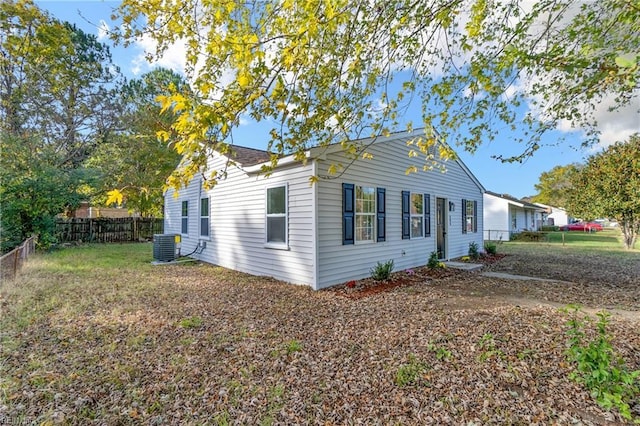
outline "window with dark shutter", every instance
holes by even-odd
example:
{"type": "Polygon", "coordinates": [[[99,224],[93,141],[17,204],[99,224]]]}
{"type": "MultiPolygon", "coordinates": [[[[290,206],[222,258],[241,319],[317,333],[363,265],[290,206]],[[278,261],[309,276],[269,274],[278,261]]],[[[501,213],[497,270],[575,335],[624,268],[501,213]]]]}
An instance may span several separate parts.
{"type": "Polygon", "coordinates": [[[478,229],[477,224],[477,201],[474,201],[473,204],[473,232],[476,233],[478,229]]]}
{"type": "Polygon", "coordinates": [[[376,191],[377,198],[376,202],[377,206],[376,208],[377,214],[376,213],[377,223],[377,241],[382,242],[386,240],[386,192],[385,188],[377,188],[376,191]]]}
{"type": "Polygon", "coordinates": [[[462,233],[465,234],[467,233],[467,201],[466,199],[462,199],[462,209],[461,207],[462,215],[462,233]]]}
{"type": "Polygon", "coordinates": [[[402,191],[402,239],[410,239],[411,235],[411,226],[410,203],[410,191],[402,191]]]}
{"type": "Polygon", "coordinates": [[[354,229],[355,225],[354,216],[355,211],[354,208],[354,185],[352,184],[343,183],[342,187],[343,191],[343,245],[354,244],[354,229]]]}
{"type": "Polygon", "coordinates": [[[462,233],[473,233],[477,232],[477,201],[468,200],[462,199],[462,233]]]}
{"type": "Polygon", "coordinates": [[[424,219],[425,233],[425,237],[429,237],[431,233],[430,218],[430,194],[424,194],[424,219]]]}

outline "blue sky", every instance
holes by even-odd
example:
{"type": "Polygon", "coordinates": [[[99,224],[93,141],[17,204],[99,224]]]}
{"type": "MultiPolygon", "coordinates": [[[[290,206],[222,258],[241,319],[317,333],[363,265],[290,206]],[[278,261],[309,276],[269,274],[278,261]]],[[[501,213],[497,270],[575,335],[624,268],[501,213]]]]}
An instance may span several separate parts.
{"type": "MultiPolygon", "coordinates": [[[[567,132],[557,131],[546,135],[542,148],[538,150],[534,156],[521,163],[506,164],[493,159],[491,155],[517,153],[519,148],[508,140],[497,140],[482,146],[472,155],[457,148],[459,156],[485,187],[489,191],[509,194],[519,198],[536,194],[534,186],[539,180],[540,174],[558,165],[564,165],[575,162],[581,162],[594,152],[593,148],[589,149],[580,148],[580,132],[567,132]],[[556,141],[563,136],[567,141],[558,145],[556,141]]],[[[35,2],[39,7],[46,10],[58,19],[74,23],[86,32],[101,36],[101,27],[115,25],[110,18],[111,13],[120,1],[85,0],[81,1],[59,1],[41,0],[35,2]]],[[[144,49],[150,46],[148,40],[127,47],[115,46],[106,38],[101,37],[101,41],[112,46],[111,50],[114,61],[128,78],[134,78],[150,70],[154,65],[147,63],[144,59],[144,49]]],[[[619,116],[607,116],[603,111],[599,123],[604,116],[605,124],[602,128],[603,134],[612,142],[628,131],[629,124],[640,132],[637,114],[627,112],[619,116]],[[619,125],[611,120],[622,121],[619,125]]],[[[262,149],[266,149],[267,139],[253,136],[265,132],[256,131],[255,125],[248,124],[241,129],[233,139],[236,144],[262,149]]],[[[182,66],[181,49],[177,48],[165,55],[160,65],[180,71],[182,66]]],[[[406,117],[416,123],[421,123],[419,115],[413,117],[406,117]]],[[[416,108],[418,115],[420,108],[418,104],[416,108]]]]}

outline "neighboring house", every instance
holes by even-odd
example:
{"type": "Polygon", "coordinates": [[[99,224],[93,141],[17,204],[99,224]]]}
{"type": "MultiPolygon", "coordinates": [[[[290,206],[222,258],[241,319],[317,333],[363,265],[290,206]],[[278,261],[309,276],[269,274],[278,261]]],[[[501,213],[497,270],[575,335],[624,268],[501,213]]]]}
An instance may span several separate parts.
{"type": "MultiPolygon", "coordinates": [[[[373,158],[358,160],[336,175],[328,175],[329,165],[351,163],[338,145],[307,150],[305,163],[297,161],[291,156],[282,158],[269,177],[260,176],[261,165],[269,161],[269,154],[263,151],[235,146],[234,164],[228,168],[226,177],[209,190],[204,189],[202,178],[195,178],[176,194],[172,188],[165,193],[165,233],[182,234],[181,252],[203,261],[251,274],[270,276],[292,283],[308,285],[317,290],[348,281],[368,277],[377,262],[395,261],[395,271],[425,265],[431,253],[435,251],[440,259],[456,258],[467,254],[472,241],[482,248],[483,187],[459,159],[446,162],[446,173],[437,170],[407,174],[406,170],[420,159],[409,157],[407,142],[425,133],[415,131],[362,141],[373,158]],[[312,176],[318,176],[318,182],[310,184],[312,176]]],[[[215,152],[209,159],[209,168],[213,170],[222,168],[229,158],[215,152]]]]}
{"type": "Polygon", "coordinates": [[[565,209],[551,206],[540,203],[533,203],[536,205],[545,209],[543,220],[543,226],[563,226],[569,224],[570,220],[568,215],[565,209]]]}
{"type": "Polygon", "coordinates": [[[539,230],[543,222],[543,218],[544,208],[534,204],[526,202],[505,194],[498,194],[487,190],[484,195],[484,207],[483,211],[484,235],[484,240],[496,240],[509,241],[512,234],[528,230],[539,230]]]}

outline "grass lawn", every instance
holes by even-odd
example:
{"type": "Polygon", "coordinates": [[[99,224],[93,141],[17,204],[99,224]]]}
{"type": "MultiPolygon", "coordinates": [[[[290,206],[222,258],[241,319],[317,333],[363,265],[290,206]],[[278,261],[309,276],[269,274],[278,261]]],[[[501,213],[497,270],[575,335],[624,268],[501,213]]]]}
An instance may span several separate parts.
{"type": "MultiPolygon", "coordinates": [[[[4,282],[0,288],[0,424],[602,424],[608,422],[624,422],[618,411],[604,411],[590,395],[590,391],[568,378],[575,367],[566,357],[569,315],[549,306],[489,305],[486,297],[475,298],[472,306],[462,307],[454,303],[451,288],[481,285],[491,289],[491,282],[473,274],[410,286],[354,301],[329,291],[315,292],[303,287],[200,264],[151,266],[152,244],[90,245],[39,254],[28,261],[17,281],[4,282]]],[[[638,254],[615,250],[605,245],[607,233],[577,238],[564,247],[556,243],[502,243],[498,251],[517,252],[571,251],[571,244],[595,251],[600,243],[602,255],[637,261],[638,254]],[[599,243],[578,242],[578,238],[602,238],[599,243]]],[[[640,321],[613,319],[606,329],[614,349],[632,370],[640,370],[640,321]]],[[[594,337],[594,327],[585,328],[586,337],[594,337]]]]}
{"type": "Polygon", "coordinates": [[[577,231],[564,232],[560,231],[552,232],[546,232],[546,239],[538,244],[534,244],[528,241],[518,241],[518,240],[500,243],[503,252],[510,252],[517,253],[523,251],[528,251],[538,249],[542,246],[546,249],[555,250],[554,253],[561,253],[560,249],[573,254],[579,254],[603,256],[610,256],[622,258],[632,258],[637,257],[640,253],[640,249],[628,250],[624,250],[621,231],[616,228],[608,228],[603,231],[590,233],[577,231]]]}

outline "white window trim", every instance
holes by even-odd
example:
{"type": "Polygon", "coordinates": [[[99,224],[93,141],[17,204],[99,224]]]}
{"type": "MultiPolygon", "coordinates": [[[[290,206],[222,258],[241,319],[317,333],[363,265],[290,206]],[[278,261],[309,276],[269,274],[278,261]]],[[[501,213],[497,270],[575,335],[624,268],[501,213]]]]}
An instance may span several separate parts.
{"type": "Polygon", "coordinates": [[[199,239],[204,240],[211,241],[211,208],[212,210],[211,201],[211,197],[209,196],[199,198],[198,212],[199,214],[199,225],[198,223],[199,231],[199,239]],[[202,219],[207,217],[208,223],[208,235],[202,235],[202,219]],[[208,207],[207,216],[202,215],[202,199],[208,199],[208,207]]]}
{"type": "Polygon", "coordinates": [[[265,248],[281,250],[289,250],[289,202],[288,194],[289,196],[288,183],[283,183],[275,184],[265,187],[264,192],[265,196],[264,209],[265,214],[264,219],[264,246],[265,248]],[[268,214],[268,189],[283,187],[285,188],[285,214],[268,214]],[[268,236],[268,217],[285,217],[285,243],[271,242],[267,240],[268,236]]]}
{"type": "Polygon", "coordinates": [[[477,223],[477,219],[474,213],[476,210],[475,208],[477,201],[470,199],[466,199],[465,224],[465,229],[467,234],[477,233],[477,228],[473,225],[477,223]]]}
{"type": "Polygon", "coordinates": [[[354,184],[354,245],[360,245],[371,244],[376,243],[377,237],[377,195],[375,186],[362,185],[354,184]],[[357,208],[357,197],[358,187],[362,188],[373,189],[374,202],[373,213],[358,213],[357,208]],[[369,240],[360,240],[356,237],[358,236],[357,229],[357,219],[359,215],[362,216],[370,216],[374,219],[372,221],[373,227],[372,238],[369,240]]]}
{"type": "Polygon", "coordinates": [[[410,204],[409,208],[410,226],[410,239],[422,239],[426,238],[425,235],[425,216],[424,212],[425,204],[425,200],[424,193],[409,191],[409,200],[410,204]],[[422,213],[418,214],[412,214],[411,212],[412,200],[414,195],[419,195],[422,199],[422,213]],[[422,225],[421,228],[421,236],[414,237],[412,233],[413,228],[412,224],[413,224],[413,217],[420,217],[422,225]]]}

